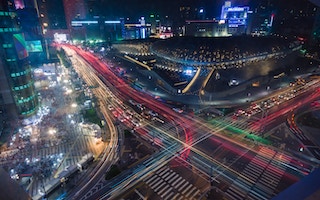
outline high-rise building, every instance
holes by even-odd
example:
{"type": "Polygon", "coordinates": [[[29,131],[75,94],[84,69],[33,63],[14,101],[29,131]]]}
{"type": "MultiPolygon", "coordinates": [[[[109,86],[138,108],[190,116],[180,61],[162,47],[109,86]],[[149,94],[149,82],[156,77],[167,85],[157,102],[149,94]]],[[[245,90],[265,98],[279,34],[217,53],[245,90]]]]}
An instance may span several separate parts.
{"type": "Polygon", "coordinates": [[[228,29],[229,34],[236,35],[244,34],[247,32],[248,14],[251,13],[248,6],[240,6],[232,7],[231,2],[232,1],[226,1],[221,10],[221,15],[220,20],[225,20],[228,24],[228,29]]]}
{"type": "Polygon", "coordinates": [[[64,9],[63,0],[53,0],[55,1],[49,0],[37,0],[38,9],[40,18],[40,21],[43,32],[45,38],[52,38],[54,34],[55,33],[59,30],[64,30],[66,33],[67,27],[64,9]]]}
{"type": "Polygon", "coordinates": [[[85,5],[87,9],[86,11],[87,15],[87,18],[94,18],[102,15],[101,11],[100,13],[101,7],[100,0],[86,0],[86,5],[85,5]]]}
{"type": "Polygon", "coordinates": [[[200,20],[205,20],[206,18],[206,12],[205,8],[201,7],[197,9],[196,8],[197,14],[197,19],[200,20]]]}
{"type": "Polygon", "coordinates": [[[44,48],[45,44],[43,37],[42,30],[40,25],[38,9],[37,8],[37,4],[35,0],[15,0],[16,13],[17,13],[22,31],[24,34],[26,42],[27,50],[29,54],[29,60],[34,64],[39,64],[43,62],[43,61],[46,57],[46,48],[44,48]]]}
{"type": "Polygon", "coordinates": [[[320,45],[320,2],[316,0],[309,0],[317,7],[314,7],[315,15],[315,17],[313,27],[312,34],[311,32],[312,43],[315,43],[316,45],[320,45]]]}
{"type": "Polygon", "coordinates": [[[69,30],[71,29],[71,21],[75,19],[86,19],[87,15],[85,4],[84,0],[63,0],[65,15],[66,24],[69,30]]]}
{"type": "Polygon", "coordinates": [[[253,11],[252,18],[250,25],[250,31],[252,35],[269,35],[271,32],[275,17],[275,9],[274,4],[272,0],[260,0],[257,5],[253,7],[253,11]]]}
{"type": "Polygon", "coordinates": [[[221,37],[230,36],[228,33],[228,24],[224,23],[220,20],[188,20],[186,21],[185,30],[185,34],[186,36],[205,37],[221,37]]]}
{"type": "Polygon", "coordinates": [[[310,39],[312,31],[314,27],[314,21],[316,17],[318,9],[316,5],[312,3],[308,0],[297,0],[293,3],[289,3],[284,0],[273,0],[276,8],[273,25],[273,32],[277,34],[283,35],[290,36],[302,37],[308,40],[310,39]]]}
{"type": "Polygon", "coordinates": [[[34,83],[32,78],[31,67],[29,63],[25,39],[20,27],[19,28],[17,16],[15,11],[13,2],[9,1],[0,1],[0,74],[0,109],[1,113],[7,115],[4,117],[11,119],[28,117],[36,112],[38,104],[38,100],[34,88],[34,83]]]}
{"type": "Polygon", "coordinates": [[[315,17],[315,19],[312,32],[311,37],[312,37],[312,41],[318,43],[319,45],[320,41],[320,8],[318,8],[317,13],[315,17]]]}

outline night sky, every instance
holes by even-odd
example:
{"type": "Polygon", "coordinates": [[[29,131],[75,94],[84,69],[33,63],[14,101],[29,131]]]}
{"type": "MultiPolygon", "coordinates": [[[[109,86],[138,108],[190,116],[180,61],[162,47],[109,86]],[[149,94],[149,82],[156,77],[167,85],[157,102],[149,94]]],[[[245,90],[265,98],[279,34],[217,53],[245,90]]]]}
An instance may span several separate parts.
{"type": "MultiPolygon", "coordinates": [[[[95,2],[94,11],[91,16],[95,16],[97,15],[104,16],[109,19],[117,19],[120,17],[130,18],[130,22],[136,22],[142,16],[146,17],[152,14],[160,15],[160,19],[164,19],[167,15],[170,21],[179,21],[179,6],[189,6],[194,9],[202,7],[205,8],[206,15],[205,15],[207,19],[219,18],[221,11],[221,6],[224,4],[225,0],[88,0],[88,2],[95,2]]],[[[277,14],[281,12],[285,9],[291,9],[291,7],[299,8],[304,6],[308,0],[231,0],[233,6],[249,6],[253,12],[257,5],[263,2],[271,2],[275,10],[272,10],[277,14]]],[[[320,0],[309,0],[312,2],[320,2],[320,0]]]]}
{"type": "MultiPolygon", "coordinates": [[[[211,18],[216,17],[220,15],[221,6],[223,5],[225,0],[115,0],[101,0],[101,4],[100,11],[102,13],[106,16],[115,16],[120,17],[127,16],[137,18],[140,16],[146,16],[152,13],[160,14],[162,16],[168,15],[174,17],[178,13],[180,5],[184,5],[194,7],[202,7],[206,8],[207,17],[211,18]]],[[[249,2],[249,0],[234,0],[232,1],[236,6],[236,4],[241,5],[247,5],[249,2]]]]}

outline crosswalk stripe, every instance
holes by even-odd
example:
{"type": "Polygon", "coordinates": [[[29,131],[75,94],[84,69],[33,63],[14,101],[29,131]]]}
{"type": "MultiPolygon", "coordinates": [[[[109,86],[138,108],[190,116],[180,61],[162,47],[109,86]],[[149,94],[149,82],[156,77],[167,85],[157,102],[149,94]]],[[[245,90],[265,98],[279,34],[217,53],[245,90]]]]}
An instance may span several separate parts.
{"type": "Polygon", "coordinates": [[[256,173],[258,172],[252,171],[244,171],[243,174],[248,178],[253,181],[254,181],[258,178],[260,174],[256,173]]]}
{"type": "Polygon", "coordinates": [[[168,172],[166,173],[161,177],[164,179],[172,173],[168,172]]]}
{"type": "Polygon", "coordinates": [[[173,182],[172,185],[174,185],[183,178],[181,176],[173,182]]]}
{"type": "Polygon", "coordinates": [[[174,200],[178,198],[177,197],[181,194],[177,193],[176,194],[172,199],[174,200]]]}
{"type": "Polygon", "coordinates": [[[267,171],[262,175],[269,176],[271,178],[275,179],[276,180],[280,177],[279,174],[271,173],[268,171],[267,171]]]}
{"type": "Polygon", "coordinates": [[[152,175],[154,176],[149,177],[151,176],[147,177],[144,181],[146,182],[144,183],[148,183],[147,184],[155,178],[158,176],[152,175]]]}
{"type": "Polygon", "coordinates": [[[169,168],[166,167],[162,167],[164,168],[161,168],[155,173],[159,174],[164,170],[169,168]]]}
{"type": "Polygon", "coordinates": [[[149,185],[152,186],[150,187],[154,189],[155,188],[159,185],[163,183],[164,181],[162,179],[158,179],[160,180],[156,183],[154,184],[156,185],[149,185]]]}
{"type": "Polygon", "coordinates": [[[247,197],[249,199],[256,200],[260,200],[260,197],[258,196],[254,193],[249,193],[247,197]]]}
{"type": "Polygon", "coordinates": [[[269,179],[261,178],[258,183],[260,183],[265,186],[271,189],[275,189],[276,186],[274,181],[270,181],[269,179]]]}
{"type": "Polygon", "coordinates": [[[188,187],[183,190],[182,194],[185,194],[187,191],[188,190],[194,185],[190,184],[189,183],[188,187]]]}
{"type": "Polygon", "coordinates": [[[260,195],[260,199],[262,199],[269,200],[271,196],[270,194],[265,191],[264,191],[259,187],[254,187],[252,191],[250,192],[254,192],[253,191],[258,193],[260,195]]]}
{"type": "MultiPolygon", "coordinates": [[[[267,158],[258,154],[257,153],[256,158],[259,158],[257,159],[262,160],[268,162],[270,161],[270,158],[267,158]]],[[[269,156],[269,155],[268,154],[268,156],[269,156]]]]}
{"type": "Polygon", "coordinates": [[[269,196],[273,194],[273,190],[266,186],[258,182],[255,187],[256,187],[260,189],[262,189],[260,190],[266,193],[270,195],[269,196]]]}
{"type": "Polygon", "coordinates": [[[243,199],[239,197],[234,191],[230,190],[229,190],[224,194],[226,194],[230,197],[235,200],[240,200],[243,199]]]}
{"type": "Polygon", "coordinates": [[[151,188],[153,184],[157,182],[160,178],[161,177],[158,177],[154,180],[149,184],[148,184],[151,188]]]}
{"type": "Polygon", "coordinates": [[[176,185],[174,186],[176,189],[185,182],[185,179],[182,179],[181,182],[180,182],[176,185]]]}
{"type": "Polygon", "coordinates": [[[177,189],[180,191],[187,185],[190,183],[187,181],[186,182],[186,183],[177,189]]]}
{"type": "Polygon", "coordinates": [[[158,187],[153,190],[156,192],[157,192],[166,184],[168,183],[164,182],[163,183],[158,186],[158,187]]]}
{"type": "Polygon", "coordinates": [[[171,186],[167,185],[163,188],[161,188],[163,189],[158,192],[160,195],[167,189],[169,189],[167,188],[171,186]]]}
{"type": "Polygon", "coordinates": [[[239,197],[239,195],[243,197],[246,195],[242,192],[244,191],[241,191],[237,186],[236,188],[233,184],[231,187],[229,187],[227,191],[231,190],[232,191],[238,195],[239,197]]]}
{"type": "Polygon", "coordinates": [[[165,179],[167,181],[168,180],[168,183],[170,183],[175,180],[176,178],[180,176],[178,174],[174,174],[172,173],[172,175],[171,175],[165,179]],[[174,177],[172,177],[174,175],[174,177]],[[172,177],[172,178],[171,177],[172,177]],[[171,179],[170,178],[171,178],[171,179]],[[170,179],[170,180],[169,180],[170,179]]]}
{"type": "Polygon", "coordinates": [[[197,189],[196,187],[192,187],[192,189],[184,196],[189,197],[193,191],[197,189]]]}
{"type": "Polygon", "coordinates": [[[247,165],[245,169],[249,169],[249,171],[256,171],[260,173],[263,169],[262,167],[258,165],[258,166],[252,164],[248,164],[250,165],[247,165]]]}
{"type": "Polygon", "coordinates": [[[243,188],[248,191],[249,191],[252,185],[253,184],[249,183],[241,177],[238,177],[238,179],[234,180],[233,184],[237,185],[235,186],[238,187],[243,188]]]}
{"type": "Polygon", "coordinates": [[[256,164],[254,165],[257,165],[263,168],[265,168],[267,166],[267,162],[264,161],[256,157],[252,159],[252,162],[256,164]]]}
{"type": "Polygon", "coordinates": [[[281,178],[277,179],[275,177],[267,175],[268,174],[264,174],[261,176],[261,180],[265,180],[266,183],[274,182],[278,182],[278,180],[281,180],[279,179],[281,178]]]}
{"type": "Polygon", "coordinates": [[[185,198],[182,196],[177,200],[181,200],[185,198]]]}
{"type": "Polygon", "coordinates": [[[160,173],[159,174],[160,177],[170,169],[168,168],[165,169],[165,170],[160,173]]]}
{"type": "Polygon", "coordinates": [[[163,198],[174,188],[170,187],[169,187],[167,191],[163,194],[162,193],[161,198],[163,198]]]}

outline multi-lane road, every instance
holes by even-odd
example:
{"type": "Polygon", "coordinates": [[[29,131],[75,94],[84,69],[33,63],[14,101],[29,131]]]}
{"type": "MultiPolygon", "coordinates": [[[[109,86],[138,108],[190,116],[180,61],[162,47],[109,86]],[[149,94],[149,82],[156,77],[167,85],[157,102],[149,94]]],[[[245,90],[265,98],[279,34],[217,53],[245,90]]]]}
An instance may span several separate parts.
{"type": "MultiPolygon", "coordinates": [[[[110,182],[102,182],[94,192],[91,191],[89,196],[83,195],[83,199],[93,198],[95,199],[116,198],[124,192],[141,184],[160,199],[181,198],[198,198],[208,190],[204,188],[200,188],[190,183],[182,176],[174,172],[170,164],[173,160],[180,163],[185,163],[185,167],[192,169],[213,183],[219,190],[224,192],[227,198],[234,199],[269,199],[277,194],[282,190],[297,181],[308,173],[299,165],[310,166],[310,163],[294,158],[290,155],[277,149],[271,148],[253,143],[244,143],[229,136],[233,134],[232,130],[240,124],[248,124],[248,119],[231,120],[227,117],[213,124],[209,124],[201,119],[178,113],[160,102],[143,93],[136,91],[120,78],[103,62],[90,53],[72,46],[65,46],[66,49],[71,49],[93,68],[83,69],[82,74],[88,74],[88,82],[91,75],[101,76],[99,80],[95,78],[95,82],[102,82],[106,86],[101,88],[100,97],[112,95],[121,106],[130,99],[159,114],[166,120],[164,124],[155,126],[151,123],[146,123],[142,128],[136,129],[137,133],[146,133],[145,137],[152,141],[156,141],[164,150],[154,155],[147,161],[123,173],[110,182]],[[111,92],[106,95],[103,90],[111,92]],[[179,128],[171,128],[172,124],[179,128]],[[195,191],[192,195],[188,190],[195,191]],[[176,185],[180,181],[184,183],[176,185]]],[[[147,195],[133,189],[134,193],[141,197],[147,195]]],[[[269,117],[270,121],[262,122],[266,124],[276,119],[269,117]]],[[[95,180],[91,180],[90,187],[96,184],[95,180]]],[[[129,106],[124,105],[120,114],[129,106]]]]}

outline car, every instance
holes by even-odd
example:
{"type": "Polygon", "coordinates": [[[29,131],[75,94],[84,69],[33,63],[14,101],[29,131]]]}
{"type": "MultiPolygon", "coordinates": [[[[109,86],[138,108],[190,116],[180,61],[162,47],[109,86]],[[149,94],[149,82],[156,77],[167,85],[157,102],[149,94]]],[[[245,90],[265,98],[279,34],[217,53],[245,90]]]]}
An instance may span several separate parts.
{"type": "Polygon", "coordinates": [[[128,108],[125,112],[129,115],[132,115],[130,116],[134,115],[133,111],[129,109],[128,108]]]}
{"type": "Polygon", "coordinates": [[[125,111],[123,114],[123,115],[124,118],[129,119],[133,117],[131,115],[126,113],[125,111]]]}
{"type": "Polygon", "coordinates": [[[164,120],[161,119],[157,117],[153,117],[152,120],[155,121],[162,123],[162,124],[165,123],[164,120]]]}
{"type": "Polygon", "coordinates": [[[139,121],[134,119],[131,121],[134,126],[139,127],[141,125],[139,121]]]}
{"type": "Polygon", "coordinates": [[[241,109],[240,109],[236,112],[241,115],[246,113],[245,112],[245,111],[241,109]]]}
{"type": "Polygon", "coordinates": [[[136,104],[137,107],[142,111],[145,109],[143,105],[139,103],[140,104],[136,104]]]}
{"type": "Polygon", "coordinates": [[[174,111],[178,113],[183,113],[183,110],[178,108],[172,108],[173,110],[174,111]]]}
{"type": "Polygon", "coordinates": [[[158,116],[158,113],[155,112],[151,110],[147,113],[154,117],[158,116]]]}
{"type": "Polygon", "coordinates": [[[112,105],[108,105],[108,110],[111,110],[109,111],[114,110],[114,109],[112,105]]]}
{"type": "Polygon", "coordinates": [[[134,105],[138,104],[136,102],[130,99],[129,102],[130,104],[134,105]]]}
{"type": "Polygon", "coordinates": [[[151,118],[150,115],[149,115],[144,112],[143,113],[142,111],[141,116],[147,119],[150,119],[151,118]]]}
{"type": "Polygon", "coordinates": [[[118,117],[119,115],[119,114],[115,109],[113,112],[112,110],[112,115],[113,113],[114,117],[118,117]]]}
{"type": "Polygon", "coordinates": [[[126,120],[123,116],[119,115],[118,118],[119,121],[122,122],[126,121],[126,120]]]}

